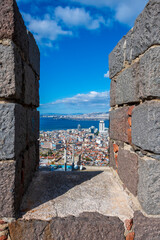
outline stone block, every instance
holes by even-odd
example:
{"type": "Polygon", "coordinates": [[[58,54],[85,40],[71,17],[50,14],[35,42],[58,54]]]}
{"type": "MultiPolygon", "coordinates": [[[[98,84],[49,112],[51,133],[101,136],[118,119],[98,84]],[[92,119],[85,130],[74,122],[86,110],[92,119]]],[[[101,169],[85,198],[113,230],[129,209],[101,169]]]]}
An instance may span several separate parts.
{"type": "Polygon", "coordinates": [[[109,68],[110,78],[112,78],[117,74],[121,72],[125,67],[126,65],[131,64],[131,63],[133,59],[132,52],[133,32],[133,27],[118,43],[117,45],[110,54],[109,57],[109,68]]]}
{"type": "MultiPolygon", "coordinates": [[[[23,240],[32,239],[37,240],[39,239],[44,240],[45,238],[44,238],[41,236],[46,227],[48,223],[47,221],[36,220],[22,221],[18,220],[9,224],[9,230],[11,238],[11,239],[18,240],[23,240]]],[[[46,240],[47,240],[47,235],[46,235],[46,240]]]]}
{"type": "Polygon", "coordinates": [[[10,39],[21,49],[23,57],[24,56],[27,60],[28,58],[28,37],[26,28],[24,24],[24,22],[18,8],[15,0],[0,0],[0,7],[1,5],[0,12],[0,39],[10,39]]]}
{"type": "Polygon", "coordinates": [[[135,236],[134,240],[140,240],[144,239],[145,240],[159,240],[160,238],[160,218],[153,218],[145,217],[140,211],[136,211],[134,214],[134,219],[133,217],[134,225],[135,236]]]}
{"type": "Polygon", "coordinates": [[[21,58],[16,47],[14,43],[10,41],[8,41],[6,45],[2,44],[0,44],[0,97],[3,98],[9,98],[16,99],[20,100],[22,93],[22,86],[23,82],[22,75],[22,63],[21,58]]]}
{"type": "Polygon", "coordinates": [[[24,64],[24,76],[25,82],[24,80],[25,88],[25,96],[24,100],[25,104],[32,105],[36,106],[37,108],[39,105],[39,80],[38,80],[36,75],[35,72],[33,72],[32,68],[26,64],[24,64]]]}
{"type": "Polygon", "coordinates": [[[15,104],[15,147],[14,145],[15,151],[15,157],[18,157],[22,150],[23,151],[24,151],[26,147],[27,129],[27,123],[26,110],[23,106],[19,104],[15,104]]]}
{"type": "Polygon", "coordinates": [[[27,126],[28,124],[27,131],[28,132],[27,139],[27,143],[29,144],[33,142],[36,142],[38,140],[39,136],[39,113],[38,111],[33,109],[34,110],[28,109],[27,112],[27,126]]]}
{"type": "Polygon", "coordinates": [[[117,45],[110,54],[109,57],[109,77],[112,78],[124,68],[125,51],[126,45],[125,37],[123,37],[119,42],[117,45]]]}
{"type": "Polygon", "coordinates": [[[38,163],[37,158],[37,143],[34,144],[30,146],[29,147],[29,148],[24,151],[17,157],[16,161],[0,161],[0,177],[1,175],[0,182],[0,217],[11,217],[9,218],[17,217],[19,213],[19,210],[23,194],[24,194],[28,187],[31,181],[35,171],[38,163]]]}
{"type": "Polygon", "coordinates": [[[142,104],[134,108],[132,115],[132,143],[141,148],[144,150],[147,150],[156,153],[160,153],[160,120],[159,122],[160,116],[160,102],[158,101],[151,101],[142,104]]]}
{"type": "Polygon", "coordinates": [[[29,47],[29,61],[33,69],[38,76],[40,76],[40,54],[39,49],[34,38],[32,33],[28,31],[29,47]]]}
{"type": "Polygon", "coordinates": [[[123,69],[125,65],[130,64],[131,64],[132,60],[133,60],[138,57],[142,54],[153,45],[159,45],[160,43],[160,30],[159,26],[160,22],[160,13],[159,15],[160,4],[159,0],[150,0],[143,11],[138,17],[135,22],[134,26],[120,41],[111,53],[109,57],[109,64],[110,68],[109,70],[110,74],[110,78],[112,78],[123,69]]]}
{"type": "Polygon", "coordinates": [[[12,103],[8,103],[4,104],[0,104],[0,117],[1,115],[0,122],[0,159],[4,160],[5,159],[12,159],[10,160],[16,159],[16,158],[20,153],[20,152],[24,150],[26,145],[26,114],[25,110],[21,105],[12,103]]]}
{"type": "Polygon", "coordinates": [[[136,196],[137,195],[138,181],[138,157],[136,154],[124,149],[120,148],[118,154],[118,174],[125,186],[130,192],[136,196]]]}
{"type": "Polygon", "coordinates": [[[147,157],[143,158],[140,158],[139,161],[139,174],[138,193],[138,198],[144,211],[148,214],[153,215],[159,215],[160,213],[160,176],[160,161],[148,159],[147,160],[147,157]]]}
{"type": "Polygon", "coordinates": [[[144,98],[153,97],[160,97],[160,47],[154,47],[147,51],[144,55],[140,60],[139,67],[139,94],[139,98],[146,99],[144,98]]]}
{"type": "Polygon", "coordinates": [[[145,99],[151,97],[160,97],[160,75],[159,71],[160,67],[160,47],[155,47],[150,49],[143,55],[139,61],[135,63],[130,67],[125,70],[119,75],[118,76],[116,80],[116,87],[114,87],[114,92],[112,89],[111,95],[114,100],[114,96],[115,96],[115,100],[114,105],[120,105],[120,104],[136,102],[140,101],[140,99],[145,99]]]}
{"type": "Polygon", "coordinates": [[[129,68],[128,68],[121,73],[117,78],[116,81],[115,99],[115,104],[119,105],[122,104],[127,103],[131,103],[138,102],[139,100],[138,94],[139,88],[139,75],[138,77],[139,71],[139,65],[140,64],[136,63],[129,68]]]}
{"type": "Polygon", "coordinates": [[[0,200],[0,217],[13,217],[14,213],[14,201],[15,177],[15,162],[2,162],[0,161],[0,200]]]}
{"type": "Polygon", "coordinates": [[[160,16],[159,12],[160,6],[160,1],[158,0],[150,0],[143,11],[138,17],[135,22],[133,33],[133,40],[131,48],[132,48],[132,59],[134,59],[139,56],[139,55],[144,53],[147,49],[153,45],[160,44],[160,26],[159,28],[160,22],[160,16]]]}
{"type": "Polygon", "coordinates": [[[128,65],[132,63],[133,57],[133,51],[132,47],[133,43],[133,37],[134,27],[126,34],[125,38],[126,42],[125,57],[125,61],[127,64],[128,65]]]}
{"type": "Polygon", "coordinates": [[[116,84],[117,83],[113,80],[111,81],[110,94],[110,106],[112,107],[116,105],[115,98],[116,84]]]}
{"type": "Polygon", "coordinates": [[[95,240],[97,239],[102,240],[102,239],[109,240],[125,240],[124,233],[124,225],[122,221],[117,217],[108,217],[95,212],[86,212],[79,215],[78,217],[70,216],[63,218],[57,217],[53,219],[53,220],[49,222],[45,221],[40,221],[35,219],[27,221],[23,220],[18,220],[13,222],[9,224],[9,230],[11,239],[18,240],[35,239],[47,240],[51,240],[55,239],[56,240],[60,239],[67,240],[83,240],[81,239],[88,240],[92,239],[95,240]]]}
{"type": "Polygon", "coordinates": [[[110,113],[110,138],[116,140],[122,141],[125,142],[129,142],[128,135],[128,130],[130,127],[128,121],[128,111],[129,107],[124,107],[116,110],[112,110],[110,113]]]}

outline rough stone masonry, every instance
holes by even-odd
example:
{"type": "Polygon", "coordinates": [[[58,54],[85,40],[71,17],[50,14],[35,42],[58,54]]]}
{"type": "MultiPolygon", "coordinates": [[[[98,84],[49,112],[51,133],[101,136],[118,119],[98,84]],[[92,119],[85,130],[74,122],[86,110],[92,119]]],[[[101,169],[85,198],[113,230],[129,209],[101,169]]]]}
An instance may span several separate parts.
{"type": "MultiPolygon", "coordinates": [[[[117,172],[125,188],[138,199],[141,207],[141,211],[145,215],[149,217],[146,222],[151,222],[156,216],[160,224],[160,0],[150,0],[143,11],[136,20],[134,26],[120,41],[110,54],[109,59],[109,69],[111,81],[111,94],[110,131],[110,164],[117,172]]],[[[160,239],[160,226],[158,231],[154,232],[154,227],[151,233],[144,235],[138,232],[134,239],[160,239]]],[[[137,231],[141,231],[139,227],[136,227],[137,231]]],[[[136,215],[136,220],[141,218],[136,215]]]]}
{"type": "Polygon", "coordinates": [[[14,218],[18,216],[21,199],[27,188],[37,167],[39,160],[39,146],[38,142],[39,134],[39,114],[36,109],[39,105],[39,88],[40,66],[40,53],[33,36],[25,27],[22,17],[14,0],[0,0],[0,218],[14,218]]]}
{"type": "Polygon", "coordinates": [[[134,27],[121,40],[109,56],[111,85],[110,139],[110,164],[117,172],[130,197],[138,200],[140,208],[134,214],[133,219],[125,219],[125,230],[121,220],[116,217],[109,217],[94,213],[83,213],[76,218],[72,216],[61,218],[57,217],[49,221],[17,219],[22,198],[38,165],[39,157],[38,141],[39,129],[39,115],[36,109],[39,103],[40,54],[32,34],[26,29],[15,0],[0,0],[0,240],[20,239],[49,240],[61,239],[68,240],[80,239],[131,240],[160,240],[160,234],[160,0],[150,0],[135,22],[134,27]]]}

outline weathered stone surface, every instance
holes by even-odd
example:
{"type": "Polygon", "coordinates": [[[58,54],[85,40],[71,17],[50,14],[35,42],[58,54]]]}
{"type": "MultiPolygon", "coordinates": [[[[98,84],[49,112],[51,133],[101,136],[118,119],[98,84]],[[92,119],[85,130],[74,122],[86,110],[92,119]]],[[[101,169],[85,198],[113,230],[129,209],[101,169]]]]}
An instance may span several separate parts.
{"type": "Polygon", "coordinates": [[[118,172],[119,176],[124,184],[132,194],[137,195],[138,179],[138,158],[136,154],[124,149],[120,148],[118,154],[118,172]]]}
{"type": "Polygon", "coordinates": [[[125,55],[125,51],[126,45],[125,37],[123,37],[119,42],[117,45],[110,54],[109,57],[109,77],[111,78],[113,77],[124,68],[125,55]]]}
{"type": "Polygon", "coordinates": [[[148,150],[153,152],[156,153],[160,153],[160,120],[159,122],[160,116],[160,102],[158,101],[151,101],[142,104],[134,108],[132,115],[132,143],[140,147],[144,150],[148,150]]]}
{"type": "Polygon", "coordinates": [[[150,218],[143,216],[141,212],[137,211],[134,214],[134,220],[133,218],[134,224],[135,236],[135,240],[143,240],[141,239],[148,240],[159,240],[160,238],[160,218],[150,218]]]}
{"type": "Polygon", "coordinates": [[[31,68],[32,67],[29,67],[26,63],[24,66],[24,74],[25,84],[24,82],[25,86],[25,97],[24,102],[29,105],[33,105],[37,107],[39,106],[39,80],[38,80],[36,75],[31,68]]]}
{"type": "Polygon", "coordinates": [[[146,51],[149,47],[153,45],[160,44],[160,30],[159,26],[160,22],[160,15],[159,11],[160,7],[160,1],[158,0],[150,0],[143,11],[138,17],[135,22],[135,24],[133,32],[132,53],[132,59],[134,59],[138,56],[146,51]]]}
{"type": "Polygon", "coordinates": [[[113,79],[111,82],[110,93],[110,106],[112,107],[116,105],[115,99],[116,95],[115,96],[116,87],[116,83],[113,79]]]}
{"type": "Polygon", "coordinates": [[[124,141],[122,142],[127,142],[129,141],[128,136],[128,130],[130,127],[128,121],[128,111],[129,107],[124,107],[116,110],[111,111],[110,114],[110,138],[115,140],[124,141]]]}
{"type": "MultiPolygon", "coordinates": [[[[115,105],[117,104],[120,105],[120,104],[136,102],[140,101],[140,99],[144,99],[150,97],[160,97],[160,71],[159,73],[160,65],[160,47],[154,47],[149,50],[141,57],[140,61],[135,63],[130,67],[125,70],[117,77],[115,86],[110,89],[112,89],[111,94],[111,99],[116,99],[110,103],[115,105]]],[[[114,82],[113,79],[112,82],[114,82]]]]}
{"type": "Polygon", "coordinates": [[[15,163],[13,162],[2,162],[0,161],[0,200],[0,217],[13,217],[14,213],[14,191],[15,185],[14,187],[15,181],[15,163]]]}
{"type": "Polygon", "coordinates": [[[129,68],[123,71],[117,78],[116,83],[117,83],[116,86],[115,95],[116,95],[115,99],[115,104],[119,105],[120,104],[138,102],[139,100],[138,96],[139,86],[139,81],[138,83],[139,75],[139,65],[140,64],[136,63],[129,68]]]}
{"type": "Polygon", "coordinates": [[[31,105],[31,104],[37,107],[39,106],[39,82],[38,77],[28,65],[29,64],[23,63],[22,65],[22,60],[20,54],[19,56],[18,50],[13,42],[9,40],[7,45],[0,44],[0,57],[1,61],[0,65],[1,69],[0,76],[0,86],[1,84],[0,93],[0,97],[5,98],[9,98],[14,99],[26,104],[31,105]],[[24,72],[24,80],[23,77],[23,70],[24,72]]]}
{"type": "Polygon", "coordinates": [[[0,97],[6,98],[19,99],[20,99],[22,92],[22,63],[21,58],[13,42],[9,41],[8,44],[9,45],[4,45],[0,44],[0,97]]]}
{"type": "MultiPolygon", "coordinates": [[[[46,230],[46,233],[48,229],[50,233],[50,239],[56,239],[58,240],[58,238],[69,240],[70,239],[79,239],[90,240],[103,239],[108,240],[112,239],[116,240],[120,239],[124,240],[124,228],[123,224],[118,218],[112,217],[107,217],[97,213],[82,213],[78,218],[72,217],[73,216],[64,219],[58,218],[57,219],[52,221],[50,225],[46,230]],[[63,223],[65,226],[65,228],[63,228],[63,223]],[[58,237],[57,235],[58,232],[58,237]]],[[[46,235],[48,234],[44,234],[44,236],[46,235]]]]}
{"type": "Polygon", "coordinates": [[[39,49],[34,38],[32,33],[28,31],[29,47],[29,61],[33,69],[38,76],[40,76],[40,54],[39,49]]]}
{"type": "Polygon", "coordinates": [[[147,214],[156,215],[160,214],[160,190],[159,192],[160,186],[160,161],[153,160],[147,159],[147,157],[143,158],[144,159],[140,158],[139,161],[139,175],[138,194],[138,198],[144,210],[147,214]]]}
{"type": "Polygon", "coordinates": [[[28,143],[35,142],[38,140],[39,136],[39,113],[38,111],[33,109],[34,110],[28,109],[27,112],[27,121],[28,125],[27,132],[28,133],[27,137],[27,141],[28,143]]]}
{"type": "MultiPolygon", "coordinates": [[[[1,100],[0,107],[0,173],[0,217],[17,217],[22,197],[28,186],[39,162],[38,144],[39,130],[39,113],[32,108],[39,106],[39,64],[40,56],[38,48],[31,33],[28,33],[25,26],[15,0],[0,0],[0,81],[0,96],[1,100]]],[[[0,236],[1,236],[6,233],[1,231],[0,236]]]]}
{"type": "Polygon", "coordinates": [[[5,159],[9,159],[13,160],[14,159],[18,156],[21,151],[25,149],[26,141],[26,121],[25,117],[26,117],[25,113],[25,109],[20,105],[18,104],[8,103],[6,104],[0,104],[0,116],[1,114],[0,123],[0,151],[0,159],[4,160],[5,159]]]}
{"type": "Polygon", "coordinates": [[[127,63],[131,64],[132,60],[133,60],[137,57],[142,54],[150,47],[157,44],[160,44],[160,30],[159,26],[160,22],[160,16],[159,12],[160,4],[159,0],[150,0],[148,4],[146,6],[144,10],[138,17],[135,22],[134,28],[129,31],[126,36],[123,37],[111,53],[109,57],[109,62],[110,68],[109,70],[110,74],[110,78],[112,78],[123,69],[126,63],[127,63]]]}
{"type": "Polygon", "coordinates": [[[21,49],[22,53],[25,57],[26,58],[28,58],[28,39],[26,27],[25,28],[24,22],[18,8],[15,0],[0,0],[0,7],[1,5],[0,12],[0,39],[12,39],[15,44],[21,49]]]}
{"type": "Polygon", "coordinates": [[[110,168],[105,168],[101,169],[92,167],[92,171],[78,172],[52,172],[40,171],[36,173],[25,195],[21,206],[21,210],[23,213],[23,219],[27,220],[32,219],[50,220],[55,217],[64,217],[72,215],[77,217],[80,213],[87,212],[98,212],[106,216],[114,216],[119,217],[123,222],[125,219],[129,219],[133,217],[133,208],[134,204],[124,189],[119,183],[119,179],[113,172],[110,168]]]}
{"type": "Polygon", "coordinates": [[[15,128],[15,113],[14,115],[15,108],[15,104],[0,104],[0,117],[1,115],[0,122],[0,159],[14,159],[15,155],[14,146],[15,128]]]}
{"type": "MultiPolygon", "coordinates": [[[[46,221],[32,220],[30,221],[18,221],[12,222],[9,226],[10,235],[12,240],[25,240],[30,239],[39,240],[43,240],[42,236],[41,236],[44,231],[46,227],[49,223],[46,221]]],[[[47,238],[45,239],[47,240],[47,238]]]]}
{"type": "Polygon", "coordinates": [[[19,104],[15,104],[15,131],[14,136],[15,140],[14,145],[15,153],[15,157],[18,157],[22,150],[23,151],[24,151],[26,147],[26,143],[27,129],[26,130],[27,123],[26,114],[26,110],[23,106],[19,104]]]}
{"type": "Polygon", "coordinates": [[[37,145],[36,143],[32,143],[31,147],[30,145],[29,148],[29,149],[25,151],[23,159],[24,159],[23,166],[24,179],[22,180],[24,180],[23,185],[24,183],[24,192],[25,192],[28,186],[28,185],[31,181],[35,171],[38,165],[39,161],[39,156],[37,154],[37,145]]]}
{"type": "Polygon", "coordinates": [[[144,54],[144,56],[140,59],[139,68],[139,97],[144,99],[151,96],[152,97],[160,97],[160,47],[156,47],[152,48],[144,54]]]}
{"type": "Polygon", "coordinates": [[[127,64],[127,65],[132,63],[133,57],[133,51],[132,47],[133,39],[133,35],[134,27],[126,34],[125,39],[126,43],[125,56],[125,60],[127,64]]]}
{"type": "Polygon", "coordinates": [[[45,221],[39,221],[35,220],[29,221],[19,221],[9,224],[9,228],[12,240],[17,240],[21,239],[22,240],[31,239],[31,236],[35,240],[41,239],[42,240],[59,240],[57,239],[73,240],[77,239],[78,240],[98,240],[96,239],[115,240],[124,239],[124,228],[123,223],[118,218],[114,217],[107,217],[98,213],[89,213],[87,212],[82,214],[78,217],[71,216],[64,218],[55,218],[49,223],[45,221]]]}

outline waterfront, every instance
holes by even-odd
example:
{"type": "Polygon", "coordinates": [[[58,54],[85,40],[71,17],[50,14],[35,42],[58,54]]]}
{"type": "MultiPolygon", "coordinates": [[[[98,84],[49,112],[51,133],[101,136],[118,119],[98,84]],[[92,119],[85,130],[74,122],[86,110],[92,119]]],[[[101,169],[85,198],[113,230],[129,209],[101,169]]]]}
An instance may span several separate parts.
{"type": "MultiPolygon", "coordinates": [[[[82,170],[84,166],[107,166],[109,161],[108,156],[108,128],[106,128],[103,120],[99,122],[99,130],[94,126],[90,126],[90,128],[83,128],[79,125],[75,128],[64,130],[40,131],[40,168],[48,168],[52,171],[53,170],[61,170],[65,168],[64,163],[67,164],[68,170],[77,170],[80,165],[82,170]]],[[[85,121],[90,124],[92,121],[85,121]]],[[[79,122],[84,122],[82,121],[75,121],[76,123],[79,122]]]]}
{"type": "MultiPolygon", "coordinates": [[[[63,130],[72,129],[76,129],[78,125],[79,124],[80,124],[82,128],[88,128],[92,126],[96,126],[94,127],[97,128],[99,127],[99,121],[93,120],[74,120],[62,119],[44,118],[40,118],[40,130],[43,131],[63,130]]],[[[109,125],[109,120],[107,120],[103,122],[105,122],[105,125],[108,129],[109,125]]]]}

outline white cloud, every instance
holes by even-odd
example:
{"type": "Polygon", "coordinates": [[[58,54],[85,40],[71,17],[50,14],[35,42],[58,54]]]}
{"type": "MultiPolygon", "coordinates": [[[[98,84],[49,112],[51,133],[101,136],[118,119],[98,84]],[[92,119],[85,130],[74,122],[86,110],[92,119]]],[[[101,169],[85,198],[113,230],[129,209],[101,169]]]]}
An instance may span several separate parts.
{"type": "Polygon", "coordinates": [[[115,12],[114,18],[120,22],[123,23],[131,25],[133,25],[134,22],[137,16],[138,16],[145,6],[146,3],[147,5],[148,0],[120,0],[122,1],[118,0],[69,0],[72,2],[77,2],[83,5],[86,5],[101,8],[109,7],[110,8],[115,12]]]}
{"type": "Polygon", "coordinates": [[[109,91],[100,92],[92,91],[86,94],[78,94],[70,98],[66,98],[58,100],[55,101],[50,103],[44,104],[41,105],[40,110],[43,113],[47,111],[50,112],[55,113],[53,112],[60,113],[75,113],[80,112],[84,113],[91,112],[95,112],[108,111],[109,109],[109,100],[110,96],[109,95],[109,91]]]}
{"type": "Polygon", "coordinates": [[[71,36],[72,34],[72,32],[71,31],[63,30],[61,26],[54,20],[48,15],[45,15],[44,18],[40,19],[41,18],[35,18],[33,17],[29,14],[24,13],[22,14],[29,30],[34,33],[34,35],[37,41],[46,45],[47,46],[51,47],[52,45],[52,41],[56,40],[59,36],[71,36]]]}
{"type": "Polygon", "coordinates": [[[74,8],[66,7],[64,8],[60,6],[55,9],[55,15],[57,19],[62,20],[65,25],[69,27],[84,27],[88,29],[95,29],[99,28],[101,24],[105,24],[105,21],[103,17],[101,16],[96,17],[92,17],[89,12],[88,12],[83,8],[74,8]]]}
{"type": "MultiPolygon", "coordinates": [[[[147,0],[111,0],[70,0],[70,7],[65,7],[59,6],[54,9],[52,8],[48,9],[49,14],[42,16],[35,17],[30,14],[22,13],[25,21],[28,28],[34,35],[37,41],[43,46],[51,48],[56,45],[55,41],[61,37],[71,36],[75,34],[77,29],[81,28],[85,28],[89,30],[94,30],[99,29],[103,24],[106,28],[112,26],[113,22],[116,20],[122,23],[125,23],[129,25],[133,25],[133,22],[137,16],[143,9],[147,0]],[[112,17],[108,16],[104,16],[105,10],[108,6],[112,11],[112,17]],[[83,7],[86,6],[94,7],[98,8],[98,12],[93,9],[89,11],[83,7]],[[80,7],[75,7],[75,2],[83,6],[80,7]],[[100,16],[100,7],[103,12],[100,16]]],[[[18,3],[26,3],[31,0],[18,0],[18,3]]],[[[45,0],[35,0],[36,4],[45,0]]],[[[52,5],[52,0],[46,0],[46,1],[52,5]]],[[[35,6],[34,3],[32,8],[35,6]]]]}
{"type": "Polygon", "coordinates": [[[104,76],[105,78],[109,78],[109,72],[108,70],[106,74],[104,74],[104,76]]]}
{"type": "Polygon", "coordinates": [[[114,4],[115,0],[70,0],[73,2],[77,2],[81,3],[85,5],[89,5],[99,7],[103,7],[113,5],[113,2],[114,4]]]}
{"type": "Polygon", "coordinates": [[[75,29],[82,27],[87,29],[90,30],[94,30],[100,28],[101,24],[108,26],[111,22],[105,22],[104,18],[101,16],[94,16],[92,17],[89,12],[85,11],[85,9],[81,8],[68,8],[70,7],[63,8],[59,6],[49,14],[47,14],[41,17],[34,17],[30,14],[28,14],[23,12],[22,14],[25,21],[28,29],[33,33],[37,41],[43,46],[45,46],[51,48],[54,46],[54,42],[60,37],[65,36],[71,36],[75,33],[75,29]]]}

